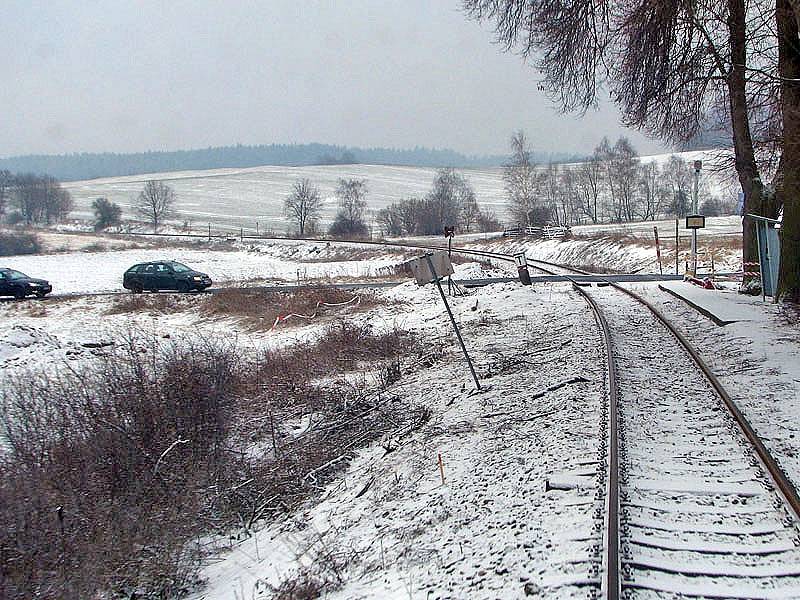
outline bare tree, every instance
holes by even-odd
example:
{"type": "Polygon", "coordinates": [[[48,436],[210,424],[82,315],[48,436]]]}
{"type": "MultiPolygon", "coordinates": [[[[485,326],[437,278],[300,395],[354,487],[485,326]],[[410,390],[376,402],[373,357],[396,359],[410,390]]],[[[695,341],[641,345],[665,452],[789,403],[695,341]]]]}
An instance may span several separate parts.
{"type": "MultiPolygon", "coordinates": [[[[442,234],[446,226],[464,226],[464,209],[466,205],[475,203],[475,193],[468,181],[461,173],[451,168],[439,169],[434,178],[433,187],[424,200],[417,208],[417,232],[424,235],[438,235],[442,234]]],[[[477,215],[470,214],[470,225],[477,215]]]]}
{"type": "Polygon", "coordinates": [[[62,221],[73,208],[73,200],[68,191],[62,188],[60,183],[53,177],[46,175],[22,174],[15,177],[15,183],[12,201],[27,224],[38,223],[49,223],[62,221]]]}
{"type": "Polygon", "coordinates": [[[122,210],[120,206],[104,197],[100,197],[93,201],[92,206],[95,216],[94,230],[99,231],[112,226],[118,226],[121,221],[122,210]]]}
{"type": "Polygon", "coordinates": [[[138,196],[135,207],[136,212],[146,218],[153,226],[154,232],[157,232],[164,219],[172,215],[175,196],[173,189],[162,181],[148,180],[145,184],[145,186],[138,196]]]}
{"type": "Polygon", "coordinates": [[[284,202],[284,213],[295,226],[299,237],[303,237],[310,231],[314,230],[322,208],[322,200],[318,188],[312,185],[309,179],[305,178],[295,182],[291,193],[284,202]]]}
{"type": "Polygon", "coordinates": [[[376,215],[376,222],[383,235],[390,236],[400,236],[403,232],[403,222],[399,208],[398,203],[392,203],[391,205],[378,211],[376,215]]]}
{"type": "Polygon", "coordinates": [[[532,224],[531,215],[537,208],[537,177],[536,166],[532,159],[532,155],[524,132],[520,130],[511,136],[511,160],[503,169],[503,178],[508,199],[508,211],[517,224],[528,226],[532,224]]]}
{"type": "Polygon", "coordinates": [[[537,176],[538,184],[538,189],[542,196],[543,204],[547,208],[549,216],[548,221],[559,225],[563,223],[560,217],[559,206],[561,193],[559,177],[560,173],[559,165],[551,161],[543,171],[539,172],[537,176]]]}
{"type": "Polygon", "coordinates": [[[7,170],[0,170],[0,217],[4,214],[13,189],[15,184],[15,179],[13,174],[7,170]]]}
{"type": "Polygon", "coordinates": [[[689,213],[691,205],[692,182],[689,166],[684,160],[677,156],[672,155],[664,167],[662,176],[666,187],[669,200],[668,212],[677,217],[683,217],[689,213]]]}
{"type": "Polygon", "coordinates": [[[800,304],[800,48],[797,41],[800,33],[800,0],[776,0],[776,14],[778,34],[778,73],[780,77],[781,116],[783,128],[782,135],[780,185],[777,196],[783,203],[783,221],[781,233],[781,254],[779,280],[779,295],[800,304]]]}
{"type": "Polygon", "coordinates": [[[475,197],[474,192],[473,192],[463,199],[459,219],[459,227],[462,233],[469,233],[474,225],[476,225],[481,213],[479,206],[475,197]]]}
{"type": "Polygon", "coordinates": [[[341,178],[337,184],[336,195],[340,206],[334,221],[329,230],[333,236],[350,236],[363,237],[368,234],[368,229],[364,220],[364,216],[367,204],[365,199],[367,192],[366,180],[358,179],[347,179],[341,178]]]}
{"type": "Polygon", "coordinates": [[[593,155],[583,163],[578,166],[578,178],[577,187],[580,200],[581,210],[593,223],[597,223],[599,219],[598,204],[603,184],[603,172],[601,163],[596,151],[593,155]]]}
{"type": "MultiPolygon", "coordinates": [[[[537,67],[545,78],[540,84],[564,110],[584,110],[598,102],[599,90],[605,87],[621,110],[625,123],[668,141],[682,143],[698,136],[710,123],[730,132],[737,174],[744,194],[744,212],[776,217],[780,198],[785,202],[781,278],[781,287],[785,295],[800,299],[800,137],[800,49],[798,45],[799,0],[725,0],[682,0],[671,2],[560,0],[533,2],[526,0],[463,0],[469,17],[494,22],[499,39],[508,50],[517,49],[525,56],[538,56],[537,67]],[[774,148],[781,148],[777,182],[781,188],[776,196],[765,194],[762,173],[774,168],[774,148]],[[757,160],[756,148],[764,149],[757,156],[766,158],[766,164],[757,160]]],[[[744,260],[753,261],[757,254],[753,222],[745,218],[743,229],[744,260]]]]}
{"type": "Polygon", "coordinates": [[[664,187],[661,180],[662,174],[657,162],[651,161],[644,164],[640,164],[638,175],[638,182],[640,194],[640,209],[638,215],[642,220],[655,220],[657,216],[661,214],[663,210],[664,187]]]}

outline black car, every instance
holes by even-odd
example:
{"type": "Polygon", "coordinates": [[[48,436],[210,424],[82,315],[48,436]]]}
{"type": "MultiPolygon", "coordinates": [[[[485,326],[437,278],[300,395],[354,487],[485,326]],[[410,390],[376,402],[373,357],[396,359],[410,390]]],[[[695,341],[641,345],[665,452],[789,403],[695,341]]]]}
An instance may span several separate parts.
{"type": "Polygon", "coordinates": [[[155,291],[162,290],[176,290],[182,292],[188,292],[192,290],[202,291],[211,286],[213,282],[208,275],[194,270],[187,266],[174,261],[156,261],[134,265],[126,271],[123,278],[123,287],[135,293],[140,293],[145,290],[155,291]]]}
{"type": "Polygon", "coordinates": [[[5,268],[0,268],[0,296],[13,296],[18,299],[21,299],[31,295],[41,298],[52,291],[52,286],[47,280],[32,278],[21,272],[13,269],[5,268]]]}

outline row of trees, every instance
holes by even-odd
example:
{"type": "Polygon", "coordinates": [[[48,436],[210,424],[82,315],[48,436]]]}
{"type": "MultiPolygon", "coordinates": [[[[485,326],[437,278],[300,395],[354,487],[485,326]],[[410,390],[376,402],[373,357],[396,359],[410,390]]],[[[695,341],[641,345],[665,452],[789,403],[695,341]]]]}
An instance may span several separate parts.
{"type": "MultiPolygon", "coordinates": [[[[494,24],[499,42],[507,49],[534,58],[541,77],[539,85],[563,111],[582,111],[595,105],[605,92],[621,110],[623,122],[668,142],[684,145],[711,129],[726,132],[733,150],[734,165],[744,196],[744,213],[776,218],[783,211],[779,296],[800,302],[800,41],[800,3],[795,0],[685,0],[673,2],[642,2],[635,0],[601,3],[591,0],[555,0],[544,2],[521,0],[462,0],[468,16],[494,24]],[[770,178],[775,194],[765,193],[770,178]]],[[[754,220],[745,218],[743,228],[744,261],[752,262],[758,258],[754,220]]]]}
{"type": "Polygon", "coordinates": [[[0,174],[0,216],[4,216],[6,220],[12,223],[23,222],[27,224],[49,224],[62,221],[73,208],[73,200],[68,191],[62,188],[60,182],[51,176],[26,173],[22,174],[14,174],[4,169],[0,174]]]}
{"type": "MultiPolygon", "coordinates": [[[[338,212],[327,233],[337,237],[366,237],[369,233],[369,228],[365,220],[367,188],[366,180],[340,178],[335,193],[338,205],[338,212]]],[[[305,178],[295,182],[293,189],[284,202],[284,213],[290,221],[299,237],[311,236],[319,233],[319,222],[324,203],[318,188],[311,183],[309,179],[305,178]]]]}
{"type": "MultiPolygon", "coordinates": [[[[24,223],[29,225],[57,223],[63,221],[74,207],[74,202],[69,192],[62,187],[59,181],[48,175],[22,174],[14,174],[7,170],[0,170],[0,217],[11,224],[24,223]]],[[[175,196],[171,187],[160,181],[147,181],[137,198],[134,208],[137,214],[144,218],[157,230],[164,220],[172,214],[175,196]]],[[[92,204],[95,217],[95,229],[103,229],[121,224],[122,208],[106,198],[97,198],[92,204]]]]}
{"type": "MultiPolygon", "coordinates": [[[[533,163],[524,132],[520,131],[511,137],[512,159],[503,169],[503,178],[507,193],[511,218],[520,225],[542,225],[548,223],[563,225],[606,222],[626,222],[657,219],[666,216],[682,217],[690,212],[693,189],[693,180],[690,165],[678,156],[673,156],[663,165],[653,161],[642,163],[635,149],[627,139],[622,136],[613,146],[606,138],[584,162],[562,165],[552,163],[542,166],[533,163]]],[[[703,214],[714,216],[735,210],[733,204],[711,196],[703,185],[699,194],[703,214]]]]}
{"type": "MultiPolygon", "coordinates": [[[[446,226],[456,226],[460,232],[470,232],[476,228],[482,231],[496,230],[501,227],[494,215],[481,210],[477,203],[474,190],[462,174],[451,168],[445,168],[438,171],[434,179],[431,191],[423,198],[404,199],[378,211],[375,217],[376,224],[383,235],[441,235],[446,226]]],[[[366,237],[370,231],[366,218],[368,188],[365,179],[339,179],[335,194],[339,208],[327,233],[336,237],[366,237]]],[[[319,220],[324,204],[318,188],[307,179],[301,179],[295,183],[292,191],[284,203],[284,212],[293,225],[295,232],[301,237],[318,233],[319,220]]]]}
{"type": "Polygon", "coordinates": [[[462,173],[450,168],[438,170],[434,178],[432,188],[423,198],[414,198],[404,199],[378,211],[376,218],[377,223],[384,235],[441,235],[445,227],[454,226],[460,233],[468,233],[474,230],[483,231],[494,231],[503,227],[491,211],[481,210],[477,203],[474,190],[462,173]]]}

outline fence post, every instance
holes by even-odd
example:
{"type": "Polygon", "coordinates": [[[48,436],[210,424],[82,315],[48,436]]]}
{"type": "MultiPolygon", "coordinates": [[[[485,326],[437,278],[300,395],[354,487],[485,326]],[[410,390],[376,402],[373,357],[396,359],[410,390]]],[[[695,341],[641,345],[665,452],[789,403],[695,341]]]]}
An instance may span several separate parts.
{"type": "Polygon", "coordinates": [[[211,225],[212,224],[208,223],[208,240],[210,243],[211,239],[211,225]]]}
{"type": "Polygon", "coordinates": [[[659,240],[658,231],[656,226],[653,227],[654,232],[657,256],[660,273],[663,275],[663,270],[661,256],[659,240]]]}

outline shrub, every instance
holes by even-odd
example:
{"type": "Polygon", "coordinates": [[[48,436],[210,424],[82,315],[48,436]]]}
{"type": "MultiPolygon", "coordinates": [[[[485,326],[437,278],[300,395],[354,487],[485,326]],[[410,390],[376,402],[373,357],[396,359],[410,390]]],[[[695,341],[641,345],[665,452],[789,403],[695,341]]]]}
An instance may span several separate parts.
{"type": "Polygon", "coordinates": [[[42,252],[42,247],[39,239],[35,234],[25,233],[4,233],[0,232],[0,256],[9,256],[31,254],[36,254],[42,252]]]}
{"type": "Polygon", "coordinates": [[[93,201],[92,206],[95,215],[94,230],[99,231],[112,226],[117,226],[121,223],[122,208],[117,204],[108,200],[107,198],[101,197],[93,201]]]}
{"type": "Polygon", "coordinates": [[[0,430],[5,446],[0,458],[0,597],[10,600],[26,598],[58,599],[142,597],[169,598],[181,596],[194,586],[200,548],[191,542],[201,535],[239,525],[247,529],[265,516],[289,511],[320,491],[322,484],[347,463],[354,448],[398,427],[413,428],[428,419],[428,412],[357,386],[315,383],[316,377],[331,381],[344,365],[354,365],[374,355],[395,357],[416,347],[412,337],[402,332],[376,334],[367,328],[336,324],[318,342],[283,351],[268,350],[257,356],[230,344],[165,340],[132,332],[102,362],[83,369],[66,369],[7,380],[0,392],[0,430]],[[313,413],[315,424],[302,434],[288,433],[287,420],[313,413]]]}

